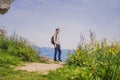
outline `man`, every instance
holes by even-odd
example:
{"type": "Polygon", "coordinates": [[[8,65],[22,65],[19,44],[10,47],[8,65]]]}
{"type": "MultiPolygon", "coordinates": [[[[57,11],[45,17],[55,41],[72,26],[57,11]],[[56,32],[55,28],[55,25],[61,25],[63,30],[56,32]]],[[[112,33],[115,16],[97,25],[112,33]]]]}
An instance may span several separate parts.
{"type": "Polygon", "coordinates": [[[60,29],[58,27],[55,31],[54,38],[54,44],[55,50],[54,57],[54,61],[57,61],[56,56],[58,51],[58,61],[61,61],[62,63],[61,56],[61,49],[59,36],[60,29]]]}

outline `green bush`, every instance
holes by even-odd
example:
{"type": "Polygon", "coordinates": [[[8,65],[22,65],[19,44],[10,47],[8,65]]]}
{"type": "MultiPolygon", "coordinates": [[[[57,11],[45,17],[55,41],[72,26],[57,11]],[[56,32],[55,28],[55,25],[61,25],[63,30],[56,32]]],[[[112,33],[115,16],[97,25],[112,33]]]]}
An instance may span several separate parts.
{"type": "Polygon", "coordinates": [[[78,66],[64,66],[66,67],[57,70],[53,72],[50,72],[48,76],[48,79],[51,80],[94,80],[94,77],[92,77],[92,73],[90,68],[89,67],[85,67],[81,68],[78,66]]]}
{"type": "Polygon", "coordinates": [[[5,38],[1,37],[0,38],[0,49],[3,50],[7,50],[9,45],[8,46],[8,42],[5,38]]]}
{"type": "Polygon", "coordinates": [[[9,55],[8,53],[4,53],[0,51],[0,66],[2,64],[6,65],[7,64],[13,65],[17,65],[21,63],[23,61],[19,58],[14,56],[9,55]]]}
{"type": "Polygon", "coordinates": [[[36,72],[31,73],[29,72],[17,70],[14,69],[15,66],[22,65],[24,61],[25,62],[33,62],[38,61],[37,53],[28,42],[28,41],[20,37],[15,34],[11,36],[6,36],[4,35],[0,36],[0,80],[48,80],[45,78],[47,77],[36,72]]]}
{"type": "MultiPolygon", "coordinates": [[[[28,61],[33,62],[34,61],[38,61],[37,53],[28,42],[28,41],[20,37],[15,34],[14,35],[5,37],[6,36],[0,37],[0,50],[1,50],[0,54],[6,53],[8,53],[4,56],[1,57],[4,58],[5,56],[8,57],[9,59],[11,55],[11,59],[15,57],[17,60],[18,58],[21,59],[23,61],[28,61]],[[7,56],[6,56],[7,54],[9,55],[7,56]]],[[[3,59],[1,59],[3,60],[5,59],[3,59]]]]}
{"type": "Polygon", "coordinates": [[[48,74],[48,79],[53,80],[120,80],[120,44],[116,43],[113,43],[110,45],[107,44],[107,45],[103,47],[97,47],[90,49],[86,47],[82,48],[80,47],[77,49],[76,50],[75,54],[73,54],[69,55],[69,59],[67,61],[67,65],[64,67],[53,72],[50,72],[49,76],[48,74]]]}
{"type": "Polygon", "coordinates": [[[82,36],[82,41],[81,43],[76,50],[75,53],[69,54],[69,57],[67,61],[66,62],[66,66],[62,68],[50,73],[48,76],[49,79],[52,80],[120,80],[120,42],[115,41],[110,43],[107,42],[106,39],[99,41],[94,38],[94,34],[92,32],[90,35],[90,42],[86,42],[84,38],[82,36]]]}
{"type": "MultiPolygon", "coordinates": [[[[87,67],[91,73],[89,73],[94,80],[118,80],[120,79],[119,75],[120,77],[120,43],[118,42],[113,42],[108,44],[105,40],[101,40],[103,41],[95,41],[94,44],[89,43],[85,43],[79,46],[76,50],[75,54],[73,54],[69,55],[69,59],[67,60],[67,64],[71,66],[71,65],[74,66],[79,66],[80,70],[81,68],[85,68],[87,67]],[[92,48],[89,47],[92,46],[92,48]]],[[[90,77],[87,75],[86,75],[88,80],[90,77]]],[[[81,73],[81,70],[80,71],[81,73]]]]}

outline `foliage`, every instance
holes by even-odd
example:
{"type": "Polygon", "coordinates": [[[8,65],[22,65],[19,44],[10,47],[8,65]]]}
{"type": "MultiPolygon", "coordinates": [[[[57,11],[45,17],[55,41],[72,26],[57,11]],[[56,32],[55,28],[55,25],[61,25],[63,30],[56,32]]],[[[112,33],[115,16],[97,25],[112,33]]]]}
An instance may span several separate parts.
{"type": "Polygon", "coordinates": [[[7,67],[1,67],[0,65],[0,80],[49,80],[45,78],[47,77],[44,75],[42,75],[38,73],[33,72],[29,73],[31,72],[22,71],[18,70],[19,71],[15,70],[11,69],[13,68],[7,67]]]}
{"type": "Polygon", "coordinates": [[[90,32],[90,40],[89,42],[85,41],[84,37],[82,36],[81,42],[75,52],[75,54],[70,54],[68,59],[67,62],[67,66],[63,67],[64,68],[59,69],[56,71],[50,73],[48,77],[49,77],[50,80],[120,80],[120,42],[114,41],[110,43],[108,43],[106,39],[104,39],[100,41],[96,40],[94,33],[90,32]]]}
{"type": "Polygon", "coordinates": [[[52,71],[47,75],[42,75],[36,72],[34,73],[30,73],[25,71],[15,70],[9,66],[12,65],[17,65],[24,61],[35,61],[37,60],[36,53],[31,47],[28,43],[27,41],[22,38],[19,38],[14,35],[10,37],[1,37],[0,40],[0,79],[5,80],[46,80],[120,80],[120,42],[114,41],[110,43],[108,43],[106,39],[100,40],[102,41],[96,40],[94,33],[90,32],[90,40],[89,42],[85,41],[84,37],[82,35],[81,38],[82,38],[80,43],[78,47],[75,52],[75,55],[74,53],[70,54],[68,60],[66,61],[66,65],[62,68],[55,70],[57,71],[52,71]]]}
{"type": "Polygon", "coordinates": [[[0,80],[46,80],[45,76],[43,75],[41,75],[37,73],[31,73],[24,71],[14,70],[14,66],[22,65],[23,62],[33,62],[38,61],[37,53],[28,42],[28,41],[20,37],[15,34],[11,35],[13,36],[0,35],[0,80]]]}
{"type": "Polygon", "coordinates": [[[19,37],[15,34],[12,36],[8,37],[2,36],[4,37],[0,37],[0,51],[1,49],[0,55],[4,55],[4,53],[9,55],[7,56],[11,56],[14,57],[19,58],[24,61],[32,61],[30,62],[35,61],[39,60],[38,59],[37,56],[37,52],[36,51],[32,49],[31,45],[28,44],[27,40],[23,39],[24,38],[19,37]]]}
{"type": "Polygon", "coordinates": [[[118,48],[119,46],[114,45],[114,46],[111,47],[109,46],[95,50],[96,51],[92,50],[87,52],[87,51],[82,50],[78,49],[77,48],[76,53],[75,55],[71,55],[68,61],[69,66],[70,65],[79,66],[79,68],[83,68],[87,67],[89,68],[85,70],[88,70],[92,73],[89,73],[89,75],[91,74],[91,76],[90,77],[87,75],[86,75],[88,78],[89,79],[91,77],[93,77],[93,79],[108,80],[117,80],[119,77],[120,79],[119,75],[120,77],[120,48],[118,48]],[[86,52],[88,53],[85,53],[86,52]]]}
{"type": "Polygon", "coordinates": [[[8,64],[13,65],[17,65],[21,64],[22,61],[19,57],[11,56],[9,53],[0,51],[0,66],[2,64],[6,64],[4,65],[8,64]]]}

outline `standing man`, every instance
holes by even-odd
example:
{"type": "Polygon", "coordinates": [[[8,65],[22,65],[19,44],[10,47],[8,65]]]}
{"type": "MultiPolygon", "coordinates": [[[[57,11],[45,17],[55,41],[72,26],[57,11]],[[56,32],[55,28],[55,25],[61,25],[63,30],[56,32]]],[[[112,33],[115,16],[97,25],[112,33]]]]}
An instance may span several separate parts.
{"type": "Polygon", "coordinates": [[[58,52],[58,61],[61,61],[62,63],[61,56],[61,49],[59,36],[60,29],[58,27],[55,31],[54,38],[54,46],[55,50],[54,57],[54,61],[57,61],[56,56],[58,52]]]}

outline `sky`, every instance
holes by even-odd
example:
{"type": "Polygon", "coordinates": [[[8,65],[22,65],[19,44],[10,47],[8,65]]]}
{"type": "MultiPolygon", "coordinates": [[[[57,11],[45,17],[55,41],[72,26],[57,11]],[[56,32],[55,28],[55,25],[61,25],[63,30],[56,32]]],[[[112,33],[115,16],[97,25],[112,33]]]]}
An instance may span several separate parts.
{"type": "Polygon", "coordinates": [[[56,28],[60,28],[60,36],[61,44],[62,48],[69,49],[74,49],[78,46],[80,39],[80,34],[83,33],[88,39],[89,33],[90,29],[91,30],[95,32],[98,39],[101,39],[106,37],[109,41],[116,40],[120,40],[120,0],[15,0],[12,4],[10,10],[4,15],[0,15],[0,28],[3,28],[7,30],[7,34],[10,35],[15,31],[17,34],[25,38],[32,43],[40,47],[53,47],[51,43],[51,37],[54,33],[56,28]]]}

